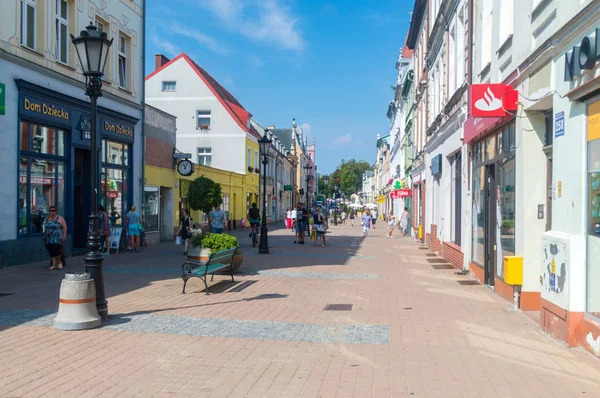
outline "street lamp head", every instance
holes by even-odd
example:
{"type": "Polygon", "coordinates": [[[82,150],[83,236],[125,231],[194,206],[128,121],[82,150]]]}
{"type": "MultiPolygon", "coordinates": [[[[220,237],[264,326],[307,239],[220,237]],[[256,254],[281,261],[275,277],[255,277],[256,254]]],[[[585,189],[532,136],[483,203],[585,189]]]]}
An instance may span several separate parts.
{"type": "Polygon", "coordinates": [[[325,185],[328,185],[329,181],[329,176],[324,176],[323,179],[325,185]]]}
{"type": "Polygon", "coordinates": [[[268,130],[265,130],[265,132],[262,138],[258,140],[259,145],[263,160],[263,164],[266,164],[268,161],[268,155],[269,147],[272,142],[269,138],[268,135],[268,130]]]}
{"type": "Polygon", "coordinates": [[[91,21],[86,30],[80,31],[80,36],[76,38],[71,34],[72,43],[74,44],[76,51],[84,76],[89,77],[100,77],[103,75],[110,47],[113,43],[113,39],[108,40],[107,36],[105,32],[98,32],[96,28],[91,21]]]}
{"type": "Polygon", "coordinates": [[[334,189],[336,192],[339,188],[339,185],[338,184],[334,184],[334,189]]]}

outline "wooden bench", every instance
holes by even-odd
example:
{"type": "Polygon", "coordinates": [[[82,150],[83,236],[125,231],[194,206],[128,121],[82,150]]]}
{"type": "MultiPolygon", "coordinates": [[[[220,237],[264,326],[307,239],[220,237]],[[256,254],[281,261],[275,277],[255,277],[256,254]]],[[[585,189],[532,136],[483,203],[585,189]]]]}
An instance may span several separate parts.
{"type": "Polygon", "coordinates": [[[196,261],[188,260],[182,265],[182,278],[184,282],[182,294],[185,294],[185,290],[187,282],[190,278],[195,277],[201,278],[204,282],[206,290],[206,294],[208,295],[207,275],[212,274],[211,281],[214,276],[214,273],[223,269],[228,268],[233,282],[234,280],[232,267],[233,263],[233,257],[236,250],[235,248],[216,252],[211,254],[207,263],[203,265],[196,261]]]}

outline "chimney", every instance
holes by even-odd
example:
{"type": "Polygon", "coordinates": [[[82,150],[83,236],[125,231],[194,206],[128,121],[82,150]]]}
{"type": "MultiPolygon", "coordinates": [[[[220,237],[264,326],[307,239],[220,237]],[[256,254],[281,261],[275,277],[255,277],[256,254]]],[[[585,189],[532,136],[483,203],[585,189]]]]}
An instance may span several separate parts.
{"type": "Polygon", "coordinates": [[[155,57],[155,70],[157,70],[170,61],[171,60],[161,54],[156,54],[155,57]]]}

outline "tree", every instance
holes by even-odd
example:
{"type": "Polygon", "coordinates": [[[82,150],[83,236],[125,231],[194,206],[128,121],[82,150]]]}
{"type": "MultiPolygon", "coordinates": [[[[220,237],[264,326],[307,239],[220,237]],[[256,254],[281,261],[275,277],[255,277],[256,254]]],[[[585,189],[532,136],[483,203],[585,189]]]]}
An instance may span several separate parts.
{"type": "Polygon", "coordinates": [[[338,184],[340,188],[340,192],[344,193],[348,196],[362,190],[362,177],[363,173],[371,168],[370,164],[365,161],[357,161],[354,159],[348,160],[350,161],[343,160],[340,166],[332,173],[330,180],[330,185],[338,184]]]}
{"type": "MultiPolygon", "coordinates": [[[[212,209],[222,204],[223,201],[222,196],[222,190],[220,185],[209,178],[203,175],[191,182],[189,186],[188,197],[188,204],[191,210],[200,210],[208,215],[212,209]]],[[[209,218],[209,228],[211,228],[211,223],[209,218]]]]}

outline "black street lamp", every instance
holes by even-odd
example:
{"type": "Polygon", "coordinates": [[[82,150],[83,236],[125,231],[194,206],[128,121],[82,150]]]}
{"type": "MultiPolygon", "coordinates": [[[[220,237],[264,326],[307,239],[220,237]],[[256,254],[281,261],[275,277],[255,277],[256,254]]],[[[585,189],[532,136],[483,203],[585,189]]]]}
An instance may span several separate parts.
{"type": "Polygon", "coordinates": [[[269,254],[268,237],[267,235],[268,231],[266,220],[266,173],[267,165],[269,162],[269,148],[272,142],[267,135],[269,130],[265,130],[265,132],[262,138],[258,140],[260,147],[263,169],[263,199],[262,222],[260,235],[259,250],[259,254],[269,254]]]}
{"type": "Polygon", "coordinates": [[[327,197],[328,190],[329,176],[327,175],[325,176],[323,176],[323,180],[325,188],[325,207],[327,214],[327,218],[329,215],[327,197]]]}
{"type": "Polygon", "coordinates": [[[87,239],[87,252],[84,257],[85,270],[94,281],[96,292],[96,304],[99,316],[104,321],[108,319],[108,308],[105,296],[103,274],[103,256],[99,251],[100,246],[98,206],[97,202],[99,189],[98,178],[98,148],[97,125],[97,98],[102,96],[102,83],[101,79],[104,74],[104,69],[113,40],[108,40],[106,33],[98,31],[91,21],[87,29],[80,32],[80,36],[76,38],[71,34],[72,43],[75,47],[79,62],[86,80],[85,92],[91,101],[91,163],[90,167],[91,189],[91,212],[89,216],[89,223],[87,239]]]}
{"type": "Polygon", "coordinates": [[[338,226],[337,225],[337,199],[339,186],[338,184],[334,184],[334,201],[335,205],[334,212],[334,225],[338,226]]]}
{"type": "Polygon", "coordinates": [[[310,209],[309,200],[309,185],[310,177],[311,177],[309,173],[312,168],[313,167],[308,164],[307,163],[304,167],[306,176],[306,206],[307,210],[310,209]]]}

